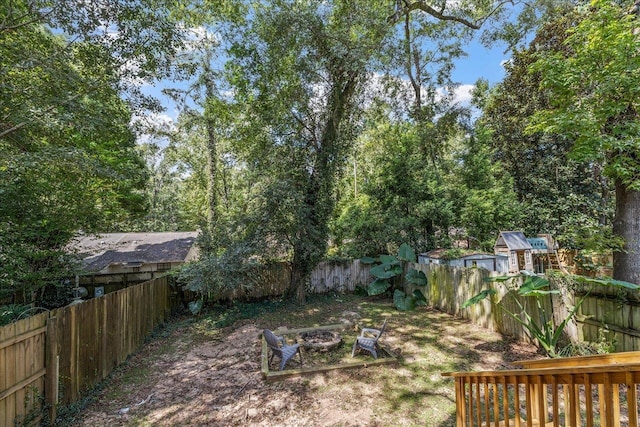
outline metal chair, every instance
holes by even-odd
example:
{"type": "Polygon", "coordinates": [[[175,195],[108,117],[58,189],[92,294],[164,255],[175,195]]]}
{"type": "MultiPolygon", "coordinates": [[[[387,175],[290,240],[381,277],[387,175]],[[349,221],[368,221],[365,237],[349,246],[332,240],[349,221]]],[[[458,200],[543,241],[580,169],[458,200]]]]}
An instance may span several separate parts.
{"type": "Polygon", "coordinates": [[[356,351],[361,350],[367,351],[373,355],[374,359],[377,359],[379,346],[378,345],[378,340],[382,335],[385,330],[387,321],[386,318],[381,328],[380,329],[366,328],[362,328],[360,335],[356,339],[353,346],[351,357],[355,356],[356,351]]]}
{"type": "Polygon", "coordinates": [[[271,350],[271,355],[269,359],[269,364],[271,364],[273,357],[276,356],[280,357],[280,361],[279,370],[283,370],[287,362],[294,357],[297,352],[300,357],[300,362],[302,365],[302,355],[298,344],[288,345],[285,342],[284,337],[275,335],[272,331],[265,329],[263,335],[267,343],[268,348],[271,350]]]}

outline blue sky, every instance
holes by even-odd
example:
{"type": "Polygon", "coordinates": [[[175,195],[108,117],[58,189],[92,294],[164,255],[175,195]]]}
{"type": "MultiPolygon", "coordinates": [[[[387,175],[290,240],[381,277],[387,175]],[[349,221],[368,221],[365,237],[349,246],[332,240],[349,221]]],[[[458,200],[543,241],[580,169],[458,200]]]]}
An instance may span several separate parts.
{"type": "Polygon", "coordinates": [[[508,54],[503,53],[505,49],[504,45],[498,45],[490,49],[481,45],[478,41],[474,40],[467,48],[468,56],[456,61],[456,68],[453,74],[454,81],[464,84],[473,84],[480,78],[486,78],[492,86],[502,80],[504,76],[504,70],[502,63],[509,58],[508,54]]]}
{"type": "MultiPolygon", "coordinates": [[[[481,45],[478,40],[479,34],[470,44],[466,46],[467,56],[456,61],[456,65],[453,75],[453,80],[461,85],[457,93],[457,102],[467,103],[471,97],[469,92],[478,79],[483,78],[487,79],[491,85],[498,83],[504,78],[504,69],[502,65],[509,58],[509,54],[504,53],[505,46],[501,44],[493,47],[489,49],[481,45]]],[[[148,85],[143,88],[144,92],[158,97],[166,108],[166,111],[154,116],[151,120],[157,123],[161,123],[169,124],[177,118],[178,111],[176,109],[174,104],[166,97],[161,94],[162,83],[152,86],[148,85]]],[[[168,84],[169,88],[174,84],[168,84]]]]}
{"type": "Polygon", "coordinates": [[[505,53],[505,45],[501,44],[495,46],[491,48],[485,48],[476,38],[473,42],[466,46],[465,50],[468,54],[467,56],[459,59],[455,62],[455,68],[452,74],[453,81],[459,83],[460,87],[456,93],[458,102],[464,103],[469,102],[471,98],[470,91],[479,78],[483,78],[487,80],[491,86],[502,81],[505,75],[505,71],[503,65],[510,57],[510,53],[505,53]]]}

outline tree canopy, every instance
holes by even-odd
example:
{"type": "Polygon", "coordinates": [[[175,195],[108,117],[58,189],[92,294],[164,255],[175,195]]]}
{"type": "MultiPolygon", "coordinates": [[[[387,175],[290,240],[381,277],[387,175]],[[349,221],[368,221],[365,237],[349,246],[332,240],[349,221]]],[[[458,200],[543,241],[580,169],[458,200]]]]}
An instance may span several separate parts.
{"type": "Polygon", "coordinates": [[[635,14],[627,13],[630,8],[600,1],[596,1],[579,9],[579,23],[574,27],[567,29],[567,36],[561,49],[542,52],[531,66],[532,70],[541,73],[540,88],[549,94],[549,107],[536,112],[531,119],[530,131],[539,131],[561,135],[572,142],[570,153],[574,159],[604,164],[604,173],[614,181],[616,201],[616,210],[613,232],[624,239],[624,248],[614,252],[614,278],[635,283],[640,282],[640,267],[637,261],[637,255],[640,251],[640,188],[638,156],[640,145],[639,90],[634,76],[640,68],[640,42],[637,29],[639,24],[635,14]]]}
{"type": "Polygon", "coordinates": [[[395,251],[405,241],[420,252],[466,242],[473,248],[490,250],[498,231],[506,229],[554,233],[567,248],[618,248],[613,232],[625,238],[625,250],[616,253],[616,269],[630,281],[640,281],[631,265],[639,246],[637,138],[638,90],[632,70],[638,70],[637,22],[627,7],[596,2],[576,8],[563,2],[508,3],[468,1],[433,4],[425,0],[311,2],[290,0],[173,2],[165,0],[124,1],[72,4],[65,1],[21,0],[0,6],[0,195],[0,256],[4,265],[0,278],[0,301],[43,302],[46,290],[74,272],[64,255],[66,245],[77,232],[200,229],[204,258],[184,275],[198,282],[193,288],[206,294],[240,282],[219,280],[223,275],[244,274],[253,264],[285,259],[293,266],[288,294],[303,302],[308,278],[316,263],[329,256],[357,257],[395,251]],[[452,70],[474,36],[488,43],[501,40],[514,50],[503,81],[493,87],[479,80],[472,105],[455,103],[452,70]],[[159,102],[145,94],[145,88],[161,83],[176,109],[173,125],[139,136],[141,115],[160,112],[159,102]]]}

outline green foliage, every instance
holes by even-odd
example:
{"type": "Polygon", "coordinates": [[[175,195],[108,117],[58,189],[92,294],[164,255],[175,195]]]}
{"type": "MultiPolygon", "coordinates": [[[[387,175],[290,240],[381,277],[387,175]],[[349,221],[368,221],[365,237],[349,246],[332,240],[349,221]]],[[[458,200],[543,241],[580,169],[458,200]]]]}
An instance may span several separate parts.
{"type": "MultiPolygon", "coordinates": [[[[612,184],[602,172],[603,166],[601,159],[586,161],[568,157],[574,141],[572,137],[554,132],[528,132],[527,127],[530,117],[538,112],[548,109],[555,100],[553,95],[547,90],[540,90],[540,81],[548,71],[545,66],[538,72],[530,72],[529,68],[541,54],[563,51],[563,42],[566,37],[566,31],[577,24],[578,18],[574,12],[564,12],[542,26],[528,48],[517,51],[506,66],[506,76],[502,82],[492,89],[483,109],[483,115],[477,126],[482,130],[481,138],[490,144],[493,160],[504,172],[503,180],[510,180],[517,202],[517,208],[522,218],[517,218],[517,226],[530,236],[544,231],[553,234],[564,247],[581,248],[578,236],[598,236],[611,229],[613,210],[612,184]]],[[[474,204],[480,209],[470,209],[467,215],[473,218],[477,211],[482,216],[489,206],[486,200],[477,197],[474,204]]],[[[491,197],[491,202],[498,202],[497,206],[503,203],[499,198],[491,197]]],[[[568,81],[560,78],[558,82],[568,81]]]]}
{"type": "Polygon", "coordinates": [[[246,247],[237,246],[234,250],[227,250],[218,254],[204,254],[199,261],[184,266],[177,274],[178,281],[184,284],[185,288],[199,295],[198,304],[193,306],[195,314],[202,308],[201,304],[210,300],[223,300],[228,298],[232,295],[242,295],[260,281],[260,273],[266,266],[255,261],[247,261],[248,257],[244,251],[246,247]]]}
{"type": "Polygon", "coordinates": [[[461,249],[457,248],[450,248],[452,249],[448,249],[443,252],[441,258],[444,260],[450,260],[459,258],[463,255],[463,251],[461,249]]]}
{"type": "Polygon", "coordinates": [[[488,289],[482,291],[478,294],[463,303],[462,308],[467,308],[478,303],[486,298],[496,294],[498,292],[494,289],[488,289]]]}
{"type": "MultiPolygon", "coordinates": [[[[570,276],[565,279],[577,284],[585,285],[585,291],[559,325],[555,324],[552,314],[547,312],[543,300],[551,295],[560,293],[559,289],[550,289],[550,279],[541,277],[529,275],[522,275],[518,276],[503,276],[491,278],[487,278],[488,281],[507,284],[508,292],[507,297],[511,298],[519,308],[519,312],[513,312],[506,308],[505,304],[499,301],[495,304],[506,314],[525,328],[531,338],[536,340],[549,357],[560,357],[558,345],[566,326],[574,317],[594,286],[609,286],[637,290],[640,286],[628,282],[605,279],[594,279],[581,276],[570,276]],[[534,317],[526,310],[525,306],[517,296],[525,298],[533,298],[539,317],[534,317]],[[523,280],[520,286],[516,284],[519,280],[523,280]]],[[[463,303],[463,309],[479,303],[486,298],[497,294],[496,289],[490,288],[483,291],[463,303]]]]}
{"type": "Polygon", "coordinates": [[[637,36],[634,31],[637,24],[633,15],[629,14],[621,7],[605,1],[594,1],[591,8],[580,9],[580,23],[568,30],[562,49],[540,53],[530,69],[542,76],[540,87],[553,95],[549,108],[537,112],[531,120],[530,131],[559,134],[575,141],[571,151],[575,158],[590,161],[605,161],[608,175],[620,179],[627,186],[638,187],[638,168],[634,141],[638,134],[638,125],[639,91],[637,83],[629,71],[640,69],[640,54],[637,49],[637,36]]]}
{"type": "Polygon", "coordinates": [[[427,303],[423,293],[419,289],[415,289],[412,294],[407,294],[399,287],[407,288],[407,285],[422,287],[427,285],[427,278],[424,272],[413,268],[409,268],[404,276],[404,282],[402,275],[405,269],[405,264],[409,262],[416,263],[416,253],[408,244],[404,243],[399,247],[397,256],[387,255],[381,255],[376,259],[368,257],[361,258],[361,261],[366,264],[373,264],[379,262],[370,269],[370,274],[376,278],[366,288],[368,295],[380,295],[392,290],[394,303],[398,309],[403,311],[414,309],[416,305],[423,305],[427,303]]]}
{"type": "Polygon", "coordinates": [[[12,323],[20,318],[22,315],[30,310],[31,306],[27,305],[19,304],[11,304],[4,306],[0,306],[0,326],[3,326],[12,323]]]}
{"type": "Polygon", "coordinates": [[[238,161],[246,165],[251,176],[247,207],[238,218],[247,228],[247,240],[251,244],[275,247],[280,257],[291,261],[293,272],[288,295],[304,301],[305,286],[312,269],[327,254],[328,226],[335,204],[335,184],[355,139],[361,103],[358,98],[362,93],[367,67],[388,30],[381,2],[353,2],[336,1],[326,5],[315,2],[298,2],[293,6],[287,2],[254,3],[249,22],[236,36],[229,52],[234,61],[228,66],[229,76],[242,119],[237,125],[238,138],[235,147],[238,161]]]}
{"type": "Polygon", "coordinates": [[[130,129],[131,109],[120,96],[118,76],[109,59],[110,52],[103,47],[87,42],[71,41],[47,28],[41,20],[58,14],[39,14],[20,1],[3,4],[0,8],[1,24],[16,27],[2,30],[0,41],[0,80],[4,83],[0,95],[0,195],[3,201],[0,205],[0,258],[3,268],[0,278],[0,300],[18,303],[36,303],[50,308],[68,303],[70,299],[69,290],[64,281],[76,273],[73,259],[66,254],[66,245],[78,231],[108,231],[129,216],[138,214],[145,209],[145,201],[140,192],[145,180],[145,168],[136,151],[134,135],[130,129]]]}
{"type": "Polygon", "coordinates": [[[204,303],[204,299],[199,299],[195,301],[189,301],[188,306],[189,311],[194,315],[196,315],[200,313],[202,309],[204,303]]]}
{"type": "Polygon", "coordinates": [[[610,331],[605,327],[598,328],[598,339],[594,342],[585,342],[571,343],[561,349],[558,353],[559,357],[566,357],[583,356],[614,353],[616,342],[610,331]]]}
{"type": "Polygon", "coordinates": [[[427,279],[425,274],[421,271],[413,269],[410,269],[407,273],[405,277],[408,283],[412,284],[416,286],[426,286],[427,284],[427,279]]]}
{"type": "Polygon", "coordinates": [[[636,14],[629,13],[624,5],[601,0],[595,0],[586,7],[576,9],[578,24],[567,28],[562,44],[555,49],[539,52],[529,69],[540,76],[540,90],[549,95],[549,105],[535,113],[529,122],[528,132],[560,136],[572,143],[570,153],[573,158],[588,164],[603,165],[599,172],[613,181],[616,203],[614,233],[622,238],[626,244],[622,251],[614,251],[614,277],[640,283],[640,266],[630,253],[635,253],[638,239],[638,201],[640,197],[640,146],[637,141],[640,130],[640,92],[635,75],[640,68],[640,52],[638,48],[638,23],[636,14]]]}
{"type": "Polygon", "coordinates": [[[416,303],[416,298],[412,295],[406,295],[402,290],[396,289],[393,295],[393,299],[395,307],[400,311],[410,311],[415,309],[416,303]]]}

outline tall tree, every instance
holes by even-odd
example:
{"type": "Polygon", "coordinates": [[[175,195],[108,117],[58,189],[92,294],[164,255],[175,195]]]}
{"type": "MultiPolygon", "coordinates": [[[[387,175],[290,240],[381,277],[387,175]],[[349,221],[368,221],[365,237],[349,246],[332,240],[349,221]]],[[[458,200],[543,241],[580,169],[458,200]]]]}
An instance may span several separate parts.
{"type": "MultiPolygon", "coordinates": [[[[176,14],[188,28],[186,38],[181,48],[172,56],[174,73],[168,87],[162,90],[175,104],[180,115],[173,133],[168,134],[162,129],[154,135],[150,144],[157,144],[156,139],[167,151],[167,158],[177,166],[186,182],[195,183],[194,177],[204,178],[206,201],[203,217],[194,216],[189,220],[206,233],[213,233],[220,226],[221,206],[226,195],[224,161],[223,143],[233,123],[232,105],[224,70],[225,54],[232,33],[242,24],[246,7],[244,3],[224,0],[215,2],[193,2],[189,8],[179,9],[176,14]],[[203,169],[194,155],[195,151],[203,154],[206,165],[203,169]],[[203,142],[207,145],[197,149],[199,142],[203,142]],[[166,136],[169,141],[162,141],[166,136]]],[[[203,199],[191,191],[198,202],[203,199]]],[[[204,207],[199,203],[194,204],[199,207],[204,207]]]]}
{"type": "Polygon", "coordinates": [[[0,4],[0,79],[3,89],[0,93],[0,241],[2,263],[1,286],[10,301],[53,305],[64,302],[64,295],[56,302],[48,301],[44,291],[49,288],[56,290],[60,280],[74,274],[64,255],[64,247],[77,231],[109,231],[129,215],[140,213],[145,207],[141,191],[146,169],[135,147],[135,137],[130,127],[132,109],[158,106],[140,94],[140,79],[148,79],[170,69],[171,55],[183,34],[177,21],[171,18],[171,2],[157,1],[77,2],[38,0],[16,0],[0,4]]]}
{"type": "Polygon", "coordinates": [[[549,94],[550,108],[535,113],[530,130],[562,135],[574,142],[571,152],[575,158],[593,162],[604,162],[606,174],[615,182],[616,209],[613,227],[614,233],[624,239],[624,250],[614,252],[614,278],[640,284],[640,265],[637,261],[640,249],[640,141],[637,137],[640,133],[640,88],[637,83],[637,75],[640,70],[640,43],[637,29],[639,25],[636,15],[627,13],[631,4],[616,5],[609,2],[596,0],[590,5],[579,10],[582,19],[578,25],[570,29],[561,50],[542,52],[532,69],[542,75],[541,89],[549,94]]]}
{"type": "Polygon", "coordinates": [[[355,114],[358,110],[357,101],[368,71],[367,66],[389,28],[384,21],[384,11],[377,2],[341,1],[318,3],[308,2],[272,1],[256,8],[252,31],[236,49],[242,68],[238,68],[238,89],[249,106],[246,121],[257,126],[253,139],[253,157],[248,161],[259,164],[265,188],[259,199],[264,203],[261,209],[264,220],[260,229],[263,239],[286,242],[292,261],[292,276],[289,294],[304,302],[306,282],[317,262],[325,255],[328,237],[328,225],[335,203],[334,183],[354,139],[355,114]]]}
{"type": "Polygon", "coordinates": [[[101,48],[84,44],[70,45],[61,37],[55,35],[37,23],[28,23],[16,29],[5,29],[0,40],[0,73],[4,89],[0,97],[0,220],[3,264],[2,286],[14,300],[28,302],[42,299],[41,291],[47,286],[69,276],[68,266],[61,263],[64,246],[76,231],[108,228],[129,213],[141,210],[144,206],[139,190],[144,180],[144,166],[136,152],[134,135],[129,128],[131,112],[114,87],[116,79],[109,65],[96,60],[106,53],[101,48]]]}
{"type": "MultiPolygon", "coordinates": [[[[527,49],[517,50],[509,63],[505,65],[506,76],[502,82],[492,89],[486,103],[482,106],[483,114],[477,125],[481,132],[490,132],[494,158],[512,178],[523,217],[522,226],[527,234],[533,235],[543,232],[554,234],[565,247],[582,248],[593,237],[611,234],[604,232],[611,226],[612,208],[612,198],[607,177],[602,173],[603,163],[569,158],[568,154],[574,141],[566,136],[540,132],[526,132],[527,121],[535,112],[549,108],[553,93],[539,90],[541,72],[530,73],[529,68],[541,52],[554,52],[562,49],[567,30],[577,24],[577,16],[570,10],[541,27],[527,49]]],[[[599,243],[593,242],[597,247],[607,239],[602,239],[599,243]]]]}

